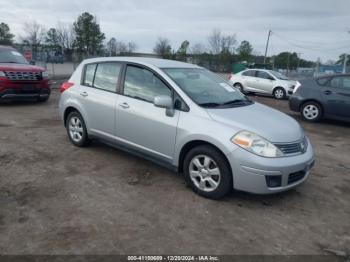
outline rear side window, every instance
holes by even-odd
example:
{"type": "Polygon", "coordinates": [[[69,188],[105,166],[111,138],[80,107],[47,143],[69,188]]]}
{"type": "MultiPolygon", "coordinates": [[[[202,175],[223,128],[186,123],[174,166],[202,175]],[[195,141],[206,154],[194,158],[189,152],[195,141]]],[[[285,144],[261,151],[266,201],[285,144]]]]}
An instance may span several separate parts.
{"type": "Polygon", "coordinates": [[[248,76],[255,77],[255,75],[256,71],[254,70],[249,70],[242,73],[243,76],[248,76]]]}
{"type": "Polygon", "coordinates": [[[120,72],[121,68],[121,64],[113,62],[106,62],[108,63],[91,64],[87,65],[85,71],[83,85],[89,86],[108,91],[115,92],[117,87],[120,72]]]}
{"type": "Polygon", "coordinates": [[[97,65],[95,64],[89,64],[86,66],[84,79],[83,84],[84,85],[88,86],[92,86],[93,84],[94,76],[96,68],[97,65]]]}
{"type": "Polygon", "coordinates": [[[341,88],[350,90],[350,77],[344,76],[340,76],[338,77],[333,77],[330,82],[330,86],[336,88],[341,88]]]}
{"type": "Polygon", "coordinates": [[[266,79],[270,79],[274,77],[271,76],[267,73],[263,71],[257,71],[257,77],[259,78],[266,79]]]}

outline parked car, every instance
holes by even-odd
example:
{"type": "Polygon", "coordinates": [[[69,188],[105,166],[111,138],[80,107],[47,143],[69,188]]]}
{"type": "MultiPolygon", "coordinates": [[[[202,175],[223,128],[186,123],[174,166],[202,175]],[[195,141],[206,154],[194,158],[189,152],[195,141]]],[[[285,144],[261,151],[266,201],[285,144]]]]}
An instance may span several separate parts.
{"type": "Polygon", "coordinates": [[[273,95],[277,99],[285,99],[289,95],[289,91],[293,90],[296,84],[296,81],[291,80],[284,75],[276,71],[271,70],[259,69],[248,69],[238,73],[229,75],[229,80],[230,84],[244,93],[248,92],[266,94],[273,95]]]}
{"type": "Polygon", "coordinates": [[[48,73],[43,68],[29,64],[27,60],[14,48],[6,46],[0,46],[0,100],[11,99],[11,100],[26,99],[35,99],[41,102],[48,101],[50,94],[50,89],[48,77],[48,73]]]}
{"type": "Polygon", "coordinates": [[[314,79],[301,80],[299,84],[295,88],[294,92],[289,101],[289,106],[292,111],[300,112],[302,117],[307,121],[314,122],[320,121],[323,118],[329,118],[348,121],[350,120],[350,74],[340,74],[336,75],[325,76],[314,79]]]}
{"type": "Polygon", "coordinates": [[[116,147],[122,148],[163,164],[183,173],[187,182],[196,193],[209,198],[218,199],[227,194],[232,188],[259,194],[275,193],[291,189],[306,180],[314,162],[314,155],[312,147],[301,126],[292,118],[281,112],[250,100],[214,73],[195,65],[174,61],[150,58],[118,57],[120,58],[98,58],[85,60],[81,63],[68,81],[62,84],[59,110],[70,140],[76,146],[80,147],[88,145],[90,139],[98,139],[116,147]]]}

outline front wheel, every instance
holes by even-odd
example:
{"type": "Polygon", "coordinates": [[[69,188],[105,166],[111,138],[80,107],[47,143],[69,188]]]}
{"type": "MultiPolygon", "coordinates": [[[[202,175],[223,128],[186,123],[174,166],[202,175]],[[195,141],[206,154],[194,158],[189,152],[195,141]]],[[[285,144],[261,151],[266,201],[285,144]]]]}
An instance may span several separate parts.
{"type": "Polygon", "coordinates": [[[274,88],[273,95],[276,99],[277,99],[281,100],[286,98],[286,92],[283,88],[279,87],[278,86],[275,90],[274,88]]]}
{"type": "Polygon", "coordinates": [[[229,193],[233,189],[232,174],[228,164],[223,155],[216,149],[214,147],[205,145],[206,146],[199,146],[192,149],[186,156],[184,162],[184,173],[186,181],[191,187],[193,191],[202,196],[212,199],[220,199],[229,193]]]}
{"type": "Polygon", "coordinates": [[[322,116],[322,107],[316,102],[311,101],[303,104],[301,110],[301,114],[304,120],[311,122],[317,122],[321,120],[322,116]]]}
{"type": "Polygon", "coordinates": [[[74,145],[79,147],[83,147],[89,144],[90,140],[89,140],[85,123],[80,113],[76,111],[72,111],[68,116],[66,122],[66,127],[68,136],[70,140],[74,145]]]}

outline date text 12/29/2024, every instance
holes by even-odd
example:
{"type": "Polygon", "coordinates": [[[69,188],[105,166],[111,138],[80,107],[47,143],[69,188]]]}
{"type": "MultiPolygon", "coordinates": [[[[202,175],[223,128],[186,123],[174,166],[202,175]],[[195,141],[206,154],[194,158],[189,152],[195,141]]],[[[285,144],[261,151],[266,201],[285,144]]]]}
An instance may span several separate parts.
{"type": "Polygon", "coordinates": [[[203,262],[210,261],[219,261],[219,257],[215,256],[202,255],[196,256],[180,256],[176,255],[172,256],[173,255],[165,256],[158,255],[156,256],[128,256],[127,259],[129,261],[205,261],[203,262]]]}

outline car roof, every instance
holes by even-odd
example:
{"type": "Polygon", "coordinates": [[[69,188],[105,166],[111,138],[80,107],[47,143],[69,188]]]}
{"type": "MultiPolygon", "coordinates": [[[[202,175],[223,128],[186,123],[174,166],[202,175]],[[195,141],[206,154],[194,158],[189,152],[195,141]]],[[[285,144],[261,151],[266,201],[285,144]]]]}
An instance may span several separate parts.
{"type": "Polygon", "coordinates": [[[337,74],[327,74],[320,76],[316,77],[316,79],[325,78],[333,77],[344,76],[350,76],[350,75],[349,73],[343,74],[344,73],[339,73],[337,74]]]}
{"type": "Polygon", "coordinates": [[[156,58],[136,57],[102,57],[100,58],[92,58],[84,60],[84,63],[102,62],[117,61],[127,62],[138,63],[146,65],[151,65],[160,68],[202,68],[196,65],[172,60],[156,58]]]}

